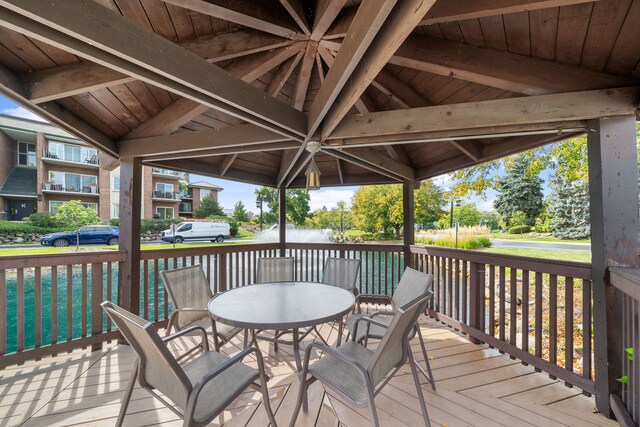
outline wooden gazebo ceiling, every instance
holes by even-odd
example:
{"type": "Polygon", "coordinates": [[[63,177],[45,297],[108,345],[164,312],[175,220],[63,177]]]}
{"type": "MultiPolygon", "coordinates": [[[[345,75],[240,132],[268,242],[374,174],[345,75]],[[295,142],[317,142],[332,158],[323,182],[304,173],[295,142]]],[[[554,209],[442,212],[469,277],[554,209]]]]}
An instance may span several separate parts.
{"type": "Polygon", "coordinates": [[[309,155],[304,149],[309,140],[321,141],[324,149],[315,156],[325,185],[348,185],[419,180],[582,133],[589,118],[634,114],[638,105],[636,86],[640,79],[640,0],[368,0],[364,2],[343,0],[0,0],[0,90],[7,96],[105,151],[119,157],[141,157],[145,163],[263,185],[302,186],[309,155]]]}

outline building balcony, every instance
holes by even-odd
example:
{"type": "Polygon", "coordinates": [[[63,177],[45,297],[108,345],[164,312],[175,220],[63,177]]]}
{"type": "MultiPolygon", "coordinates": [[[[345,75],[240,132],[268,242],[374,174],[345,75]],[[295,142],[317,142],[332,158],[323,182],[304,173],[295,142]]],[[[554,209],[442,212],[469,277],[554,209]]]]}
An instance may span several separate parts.
{"type": "Polygon", "coordinates": [[[178,202],[181,200],[179,193],[175,192],[171,192],[153,191],[152,195],[152,199],[155,200],[178,202]]]}
{"type": "Polygon", "coordinates": [[[78,188],[73,186],[65,186],[61,184],[49,183],[42,183],[41,189],[43,193],[50,194],[80,194],[83,196],[99,197],[99,190],[98,186],[86,186],[78,188]]]}
{"type": "Polygon", "coordinates": [[[100,168],[98,155],[92,152],[84,149],[79,156],[65,155],[65,152],[60,150],[54,150],[44,149],[42,155],[42,159],[44,163],[69,167],[73,167],[96,170],[100,168]]]}
{"type": "Polygon", "coordinates": [[[193,195],[190,193],[180,193],[180,198],[184,200],[191,200],[193,199],[193,195]]]}
{"type": "Polygon", "coordinates": [[[152,171],[152,175],[165,178],[178,179],[181,177],[180,173],[175,171],[166,169],[158,168],[153,168],[152,171]]]}

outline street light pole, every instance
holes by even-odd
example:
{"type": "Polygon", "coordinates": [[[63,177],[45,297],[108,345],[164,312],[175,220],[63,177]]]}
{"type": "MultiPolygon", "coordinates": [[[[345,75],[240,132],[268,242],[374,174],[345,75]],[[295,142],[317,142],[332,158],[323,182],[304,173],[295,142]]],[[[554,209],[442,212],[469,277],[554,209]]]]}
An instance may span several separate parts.
{"type": "Polygon", "coordinates": [[[260,209],[260,220],[259,218],[260,224],[260,232],[264,231],[263,230],[263,201],[261,197],[259,196],[256,202],[256,207],[260,209]]]}

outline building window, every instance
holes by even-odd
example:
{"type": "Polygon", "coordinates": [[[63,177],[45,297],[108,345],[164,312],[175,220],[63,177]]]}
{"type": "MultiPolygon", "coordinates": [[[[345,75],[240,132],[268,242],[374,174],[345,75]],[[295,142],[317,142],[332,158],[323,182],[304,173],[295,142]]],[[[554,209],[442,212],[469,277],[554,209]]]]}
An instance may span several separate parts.
{"type": "MultiPolygon", "coordinates": [[[[60,207],[62,207],[65,203],[66,202],[58,201],[50,201],[49,204],[49,212],[54,214],[59,212],[60,207]]],[[[86,208],[92,208],[97,214],[98,212],[98,207],[97,203],[91,203],[81,202],[82,206],[86,208]]]]}
{"type": "Polygon", "coordinates": [[[156,207],[156,213],[160,219],[171,219],[174,217],[173,214],[174,209],[171,207],[156,207]]]}
{"type": "Polygon", "coordinates": [[[118,192],[119,192],[120,186],[120,178],[119,176],[115,176],[114,178],[113,176],[113,191],[118,192]]]}
{"type": "Polygon", "coordinates": [[[19,142],[18,153],[18,164],[21,165],[36,167],[36,145],[32,143],[23,142],[19,142]]]}
{"type": "Polygon", "coordinates": [[[173,184],[160,183],[156,183],[156,191],[165,193],[169,192],[169,193],[173,192],[173,184]]]}
{"type": "Polygon", "coordinates": [[[112,203],[111,206],[112,211],[111,214],[111,218],[119,218],[119,204],[117,203],[112,203]]]}
{"type": "Polygon", "coordinates": [[[207,189],[200,189],[200,200],[204,200],[203,199],[211,194],[211,190],[207,189]]]}
{"type": "Polygon", "coordinates": [[[190,202],[183,202],[179,204],[179,212],[191,213],[193,211],[192,208],[192,203],[190,202]]]}
{"type": "Polygon", "coordinates": [[[50,180],[54,186],[52,189],[60,191],[85,192],[88,193],[94,192],[93,187],[97,188],[97,176],[93,175],[86,175],[53,171],[49,171],[49,176],[50,180]]]}
{"type": "Polygon", "coordinates": [[[71,162],[82,163],[98,164],[97,151],[95,148],[86,147],[51,141],[48,145],[48,150],[45,151],[45,157],[67,161],[71,162]]]}

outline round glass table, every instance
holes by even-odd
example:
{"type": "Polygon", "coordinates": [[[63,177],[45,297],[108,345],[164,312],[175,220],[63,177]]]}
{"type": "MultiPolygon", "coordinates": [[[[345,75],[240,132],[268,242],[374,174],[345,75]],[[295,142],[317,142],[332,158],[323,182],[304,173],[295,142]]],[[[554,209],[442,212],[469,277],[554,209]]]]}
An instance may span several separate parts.
{"type": "Polygon", "coordinates": [[[280,330],[292,330],[293,338],[293,351],[298,371],[302,369],[301,358],[299,352],[299,329],[314,326],[331,321],[340,319],[352,309],[355,302],[354,294],[341,288],[310,282],[288,282],[284,283],[267,283],[241,287],[230,290],[217,295],[211,299],[208,305],[208,309],[212,317],[217,321],[237,327],[255,330],[269,329],[280,330]]]}

